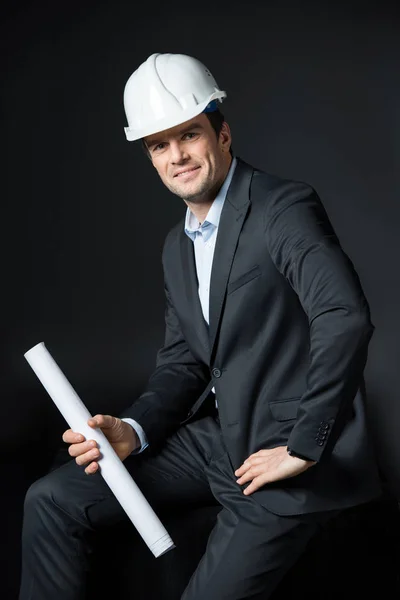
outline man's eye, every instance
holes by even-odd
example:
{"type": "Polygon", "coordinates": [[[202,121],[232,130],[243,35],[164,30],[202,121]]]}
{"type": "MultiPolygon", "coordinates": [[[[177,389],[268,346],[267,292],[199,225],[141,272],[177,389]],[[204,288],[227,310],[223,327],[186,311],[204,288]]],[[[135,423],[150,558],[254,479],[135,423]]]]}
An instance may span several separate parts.
{"type": "Polygon", "coordinates": [[[161,143],[153,147],[153,151],[155,151],[162,150],[163,149],[165,145],[164,143],[161,143]]]}
{"type": "Polygon", "coordinates": [[[185,134],[184,137],[185,138],[189,136],[192,136],[188,138],[190,139],[194,139],[192,138],[194,137],[198,134],[191,132],[189,132],[185,134]]]}

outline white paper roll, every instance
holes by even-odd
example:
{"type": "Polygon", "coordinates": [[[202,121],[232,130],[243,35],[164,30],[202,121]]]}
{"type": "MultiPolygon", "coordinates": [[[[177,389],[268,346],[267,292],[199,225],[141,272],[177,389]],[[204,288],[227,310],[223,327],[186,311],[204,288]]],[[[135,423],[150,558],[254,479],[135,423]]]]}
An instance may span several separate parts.
{"type": "Polygon", "coordinates": [[[168,533],[101,430],[91,428],[87,422],[92,416],[87,409],[43,343],[43,341],[26,352],[24,356],[32,368],[72,430],[81,433],[87,439],[94,439],[97,443],[102,456],[99,460],[101,474],[154,556],[158,557],[175,547],[173,542],[168,533]]]}

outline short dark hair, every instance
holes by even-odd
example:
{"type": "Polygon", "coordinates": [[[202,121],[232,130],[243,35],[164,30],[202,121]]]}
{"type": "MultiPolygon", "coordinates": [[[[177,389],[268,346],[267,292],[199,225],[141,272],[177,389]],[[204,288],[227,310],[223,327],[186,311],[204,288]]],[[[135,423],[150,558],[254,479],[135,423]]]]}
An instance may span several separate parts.
{"type": "MultiPolygon", "coordinates": [[[[216,134],[218,140],[222,127],[222,126],[225,120],[224,116],[218,108],[217,110],[210,112],[205,113],[210,123],[216,134]]],[[[232,146],[231,148],[230,146],[230,154],[233,156],[232,146]]]]}
{"type": "MultiPolygon", "coordinates": [[[[224,116],[218,108],[217,110],[210,112],[204,113],[207,117],[218,139],[222,128],[223,123],[225,120],[224,116]]],[[[146,155],[151,158],[146,144],[143,137],[141,140],[143,149],[146,155]]],[[[230,153],[233,157],[232,145],[230,148],[230,153]]]]}

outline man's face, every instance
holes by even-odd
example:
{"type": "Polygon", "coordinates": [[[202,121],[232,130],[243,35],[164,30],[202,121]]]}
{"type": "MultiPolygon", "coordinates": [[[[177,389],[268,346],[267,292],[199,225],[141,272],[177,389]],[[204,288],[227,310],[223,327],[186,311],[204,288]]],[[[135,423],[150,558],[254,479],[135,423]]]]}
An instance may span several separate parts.
{"type": "Polygon", "coordinates": [[[226,175],[231,161],[229,151],[231,140],[229,126],[224,123],[218,139],[205,113],[200,115],[180,125],[144,138],[153,164],[163,182],[170,191],[187,201],[194,203],[200,203],[210,201],[210,197],[218,190],[226,175]]]}

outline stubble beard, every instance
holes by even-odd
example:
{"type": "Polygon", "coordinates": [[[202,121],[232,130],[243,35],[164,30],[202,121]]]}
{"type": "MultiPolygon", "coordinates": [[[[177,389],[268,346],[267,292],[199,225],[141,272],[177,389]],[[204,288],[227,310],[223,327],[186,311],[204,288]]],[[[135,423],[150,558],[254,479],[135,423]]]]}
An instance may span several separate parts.
{"type": "Polygon", "coordinates": [[[186,202],[189,202],[193,204],[200,204],[204,203],[209,202],[210,198],[212,195],[213,191],[216,187],[216,183],[210,177],[206,177],[192,193],[188,192],[182,194],[182,190],[177,187],[170,185],[168,187],[170,191],[179,197],[186,202]]]}

